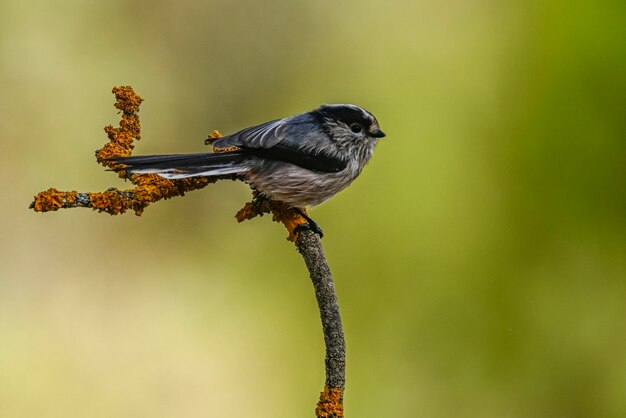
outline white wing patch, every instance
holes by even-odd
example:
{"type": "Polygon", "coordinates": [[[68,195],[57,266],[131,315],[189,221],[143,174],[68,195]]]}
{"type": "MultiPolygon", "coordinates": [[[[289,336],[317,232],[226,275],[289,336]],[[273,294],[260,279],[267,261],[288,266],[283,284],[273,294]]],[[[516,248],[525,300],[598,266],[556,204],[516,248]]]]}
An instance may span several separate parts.
{"type": "Polygon", "coordinates": [[[190,172],[157,172],[158,175],[164,178],[172,180],[188,178],[195,177],[199,177],[208,176],[206,177],[214,176],[234,174],[245,172],[249,168],[235,167],[223,167],[221,168],[216,168],[208,169],[204,171],[190,172]]]}

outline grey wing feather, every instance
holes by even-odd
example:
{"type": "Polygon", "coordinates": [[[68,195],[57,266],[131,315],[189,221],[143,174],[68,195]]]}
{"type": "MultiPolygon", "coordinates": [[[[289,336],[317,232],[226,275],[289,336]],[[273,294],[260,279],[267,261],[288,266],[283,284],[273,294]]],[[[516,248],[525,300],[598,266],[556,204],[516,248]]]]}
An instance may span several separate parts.
{"type": "Polygon", "coordinates": [[[234,146],[238,147],[253,148],[270,148],[286,138],[285,131],[286,119],[279,119],[248,128],[231,135],[218,139],[212,145],[217,148],[229,148],[234,146]]]}
{"type": "Polygon", "coordinates": [[[332,152],[334,148],[324,132],[320,130],[311,116],[306,114],[301,114],[288,118],[276,120],[248,128],[234,134],[216,140],[213,144],[214,148],[221,149],[236,147],[247,153],[268,159],[287,162],[312,170],[323,172],[337,172],[343,170],[347,165],[347,161],[336,152],[332,152]]]}

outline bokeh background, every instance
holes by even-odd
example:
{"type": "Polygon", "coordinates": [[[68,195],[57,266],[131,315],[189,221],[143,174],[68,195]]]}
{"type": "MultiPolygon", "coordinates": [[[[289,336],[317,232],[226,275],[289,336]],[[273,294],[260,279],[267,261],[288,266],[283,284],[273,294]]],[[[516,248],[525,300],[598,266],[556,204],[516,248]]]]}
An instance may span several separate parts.
{"type": "Polygon", "coordinates": [[[142,217],[104,215],[81,209],[39,215],[26,209],[34,194],[49,187],[93,192],[124,184],[95,163],[92,152],[107,140],[101,127],[118,121],[110,91],[114,85],[132,85],[146,99],[140,113],[144,133],[135,153],[203,152],[203,140],[213,128],[228,133],[259,122],[312,109],[321,103],[354,102],[374,112],[387,134],[368,167],[352,187],[313,212],[327,234],[323,241],[335,277],[348,343],[346,410],[350,417],[625,417],[626,409],[626,4],[622,1],[343,1],[60,1],[4,0],[0,3],[0,185],[2,189],[0,259],[0,417],[310,417],[323,383],[323,344],[317,309],[305,267],[282,227],[266,217],[238,225],[233,216],[251,194],[245,185],[227,182],[149,207],[142,217]]]}

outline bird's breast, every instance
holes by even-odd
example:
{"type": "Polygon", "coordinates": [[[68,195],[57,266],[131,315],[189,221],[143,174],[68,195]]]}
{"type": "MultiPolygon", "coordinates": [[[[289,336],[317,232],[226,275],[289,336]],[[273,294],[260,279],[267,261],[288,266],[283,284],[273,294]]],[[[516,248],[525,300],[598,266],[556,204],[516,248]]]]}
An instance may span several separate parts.
{"type": "Polygon", "coordinates": [[[325,173],[309,170],[289,163],[265,160],[246,174],[246,182],[272,199],[281,201],[295,207],[317,206],[348,186],[361,171],[351,163],[342,171],[335,173],[325,173]]]}

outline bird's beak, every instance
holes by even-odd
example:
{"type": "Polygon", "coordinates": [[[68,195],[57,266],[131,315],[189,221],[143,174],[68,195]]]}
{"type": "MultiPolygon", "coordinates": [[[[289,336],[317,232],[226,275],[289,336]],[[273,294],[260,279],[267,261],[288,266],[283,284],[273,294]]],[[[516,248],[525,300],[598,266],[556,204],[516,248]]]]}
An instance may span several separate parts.
{"type": "Polygon", "coordinates": [[[379,129],[369,134],[373,137],[380,138],[382,138],[386,136],[386,134],[381,130],[379,129]]]}

